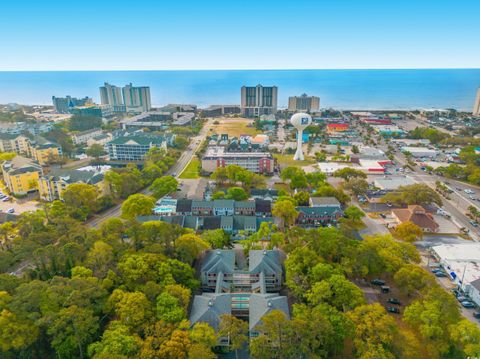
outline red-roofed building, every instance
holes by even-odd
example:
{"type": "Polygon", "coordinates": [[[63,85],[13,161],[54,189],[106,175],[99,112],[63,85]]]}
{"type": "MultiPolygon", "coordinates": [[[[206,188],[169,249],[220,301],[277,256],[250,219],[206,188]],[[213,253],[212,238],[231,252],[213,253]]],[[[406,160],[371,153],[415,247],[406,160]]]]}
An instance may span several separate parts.
{"type": "Polygon", "coordinates": [[[341,123],[334,123],[332,124],[327,124],[327,131],[328,133],[343,132],[348,130],[349,128],[349,124],[341,123]]]}

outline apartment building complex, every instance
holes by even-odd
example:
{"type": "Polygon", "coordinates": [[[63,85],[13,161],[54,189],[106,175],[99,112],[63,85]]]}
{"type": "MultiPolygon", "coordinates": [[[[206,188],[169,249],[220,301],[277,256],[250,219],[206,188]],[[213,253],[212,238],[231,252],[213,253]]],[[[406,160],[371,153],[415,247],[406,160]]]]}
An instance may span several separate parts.
{"type": "Polygon", "coordinates": [[[250,171],[256,173],[264,173],[269,174],[274,172],[274,161],[273,157],[269,152],[227,152],[223,146],[209,146],[201,161],[202,165],[202,170],[207,173],[212,173],[219,167],[225,167],[229,165],[237,165],[250,171]]]}
{"type": "Polygon", "coordinates": [[[10,193],[17,195],[23,195],[37,190],[38,181],[40,177],[43,174],[42,167],[30,159],[22,156],[17,156],[9,161],[5,161],[2,165],[2,173],[4,181],[10,193]]]}

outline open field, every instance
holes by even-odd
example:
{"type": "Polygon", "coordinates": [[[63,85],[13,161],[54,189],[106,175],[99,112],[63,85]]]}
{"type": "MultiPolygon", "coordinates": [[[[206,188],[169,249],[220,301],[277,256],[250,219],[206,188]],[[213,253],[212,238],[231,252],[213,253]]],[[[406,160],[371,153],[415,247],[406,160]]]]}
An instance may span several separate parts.
{"type": "Polygon", "coordinates": [[[199,173],[198,172],[198,168],[200,165],[200,160],[195,156],[194,156],[188,165],[180,175],[179,178],[182,179],[196,179],[200,177],[199,173]]]}
{"type": "Polygon", "coordinates": [[[250,135],[255,135],[261,132],[253,127],[253,120],[242,118],[219,118],[214,120],[219,122],[219,124],[213,124],[211,128],[211,133],[221,134],[225,133],[229,135],[229,137],[237,137],[243,134],[250,135]],[[251,125],[251,127],[247,125],[251,125]]]}
{"type": "Polygon", "coordinates": [[[273,156],[277,161],[279,164],[281,168],[292,166],[296,167],[312,165],[316,163],[315,158],[306,156],[304,161],[297,161],[293,160],[294,155],[292,154],[273,154],[273,156]]]}

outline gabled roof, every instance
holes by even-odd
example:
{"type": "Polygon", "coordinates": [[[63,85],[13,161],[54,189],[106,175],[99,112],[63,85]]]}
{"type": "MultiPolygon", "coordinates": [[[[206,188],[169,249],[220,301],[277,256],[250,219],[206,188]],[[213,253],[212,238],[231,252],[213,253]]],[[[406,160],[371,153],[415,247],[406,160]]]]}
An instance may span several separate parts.
{"type": "Polygon", "coordinates": [[[217,216],[210,216],[208,217],[204,217],[203,220],[203,229],[206,230],[212,230],[221,228],[221,217],[217,216]]]}
{"type": "Polygon", "coordinates": [[[287,318],[289,317],[289,309],[288,304],[287,297],[273,293],[271,294],[251,294],[249,304],[249,330],[253,331],[257,325],[261,322],[262,317],[268,313],[273,310],[280,310],[286,314],[287,318]]]}
{"type": "Polygon", "coordinates": [[[94,171],[83,171],[72,169],[74,170],[58,169],[52,169],[48,174],[43,177],[55,180],[62,180],[67,183],[74,183],[81,182],[89,184],[95,184],[101,182],[105,176],[102,173],[94,171]]]}
{"type": "Polygon", "coordinates": [[[401,223],[409,221],[412,222],[421,228],[427,228],[432,230],[436,230],[440,227],[435,221],[430,213],[427,213],[423,207],[418,205],[411,205],[404,209],[393,209],[392,212],[399,220],[401,223]]]}
{"type": "Polygon", "coordinates": [[[233,209],[235,201],[233,200],[218,199],[213,201],[213,207],[216,208],[231,208],[233,209]]]}
{"type": "Polygon", "coordinates": [[[201,268],[201,272],[213,273],[217,273],[221,272],[226,273],[233,273],[235,269],[235,252],[232,250],[225,250],[216,249],[207,252],[201,268]]]}
{"type": "Polygon", "coordinates": [[[230,294],[219,294],[205,293],[202,295],[195,295],[193,302],[190,317],[191,326],[199,322],[203,322],[207,323],[216,330],[219,330],[220,316],[223,314],[231,314],[231,306],[232,300],[230,294]]]}
{"type": "Polygon", "coordinates": [[[296,207],[297,211],[306,215],[315,216],[331,216],[338,213],[343,213],[340,209],[335,206],[313,207],[300,206],[296,207]]]}
{"type": "Polygon", "coordinates": [[[213,208],[213,203],[212,201],[200,200],[192,200],[192,208],[213,208]]]}
{"type": "Polygon", "coordinates": [[[249,250],[249,273],[256,274],[263,271],[267,274],[274,274],[278,277],[281,277],[283,271],[282,266],[283,258],[281,258],[281,253],[277,250],[249,250]]]}
{"type": "Polygon", "coordinates": [[[235,201],[234,203],[234,207],[240,209],[240,208],[245,209],[255,209],[255,201],[235,201]]]}

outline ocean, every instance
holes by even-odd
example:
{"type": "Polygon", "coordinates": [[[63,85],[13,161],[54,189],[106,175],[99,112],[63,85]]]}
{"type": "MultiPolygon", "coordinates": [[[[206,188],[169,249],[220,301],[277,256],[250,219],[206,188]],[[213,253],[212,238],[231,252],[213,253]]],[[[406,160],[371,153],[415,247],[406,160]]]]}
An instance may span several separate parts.
{"type": "Polygon", "coordinates": [[[431,70],[245,70],[189,71],[78,71],[56,72],[0,72],[0,103],[17,103],[31,105],[42,105],[51,104],[52,95],[59,97],[70,95],[76,97],[88,96],[99,102],[99,87],[105,82],[121,86],[131,82],[135,85],[150,86],[153,106],[159,106],[171,103],[191,103],[203,107],[215,104],[240,104],[240,87],[244,85],[253,86],[258,84],[278,86],[279,99],[278,104],[279,108],[287,107],[288,97],[305,93],[320,96],[322,108],[351,109],[396,109],[451,108],[468,111],[472,110],[476,91],[480,84],[480,69],[433,69],[431,70]]]}

